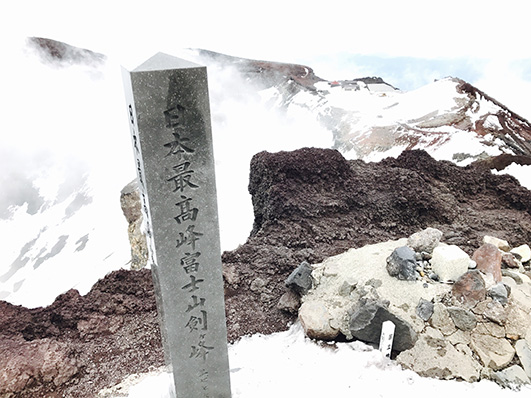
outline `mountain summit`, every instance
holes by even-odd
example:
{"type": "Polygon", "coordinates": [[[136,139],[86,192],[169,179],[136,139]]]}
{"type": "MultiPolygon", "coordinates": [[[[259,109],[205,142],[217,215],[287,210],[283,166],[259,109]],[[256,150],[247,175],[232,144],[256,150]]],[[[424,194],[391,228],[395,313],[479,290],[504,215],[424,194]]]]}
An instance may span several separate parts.
{"type": "MultiPolygon", "coordinates": [[[[315,265],[351,249],[412,236],[427,227],[438,229],[446,245],[457,245],[467,256],[475,252],[487,234],[506,241],[507,248],[527,248],[531,240],[531,192],[511,176],[492,173],[487,168],[502,168],[511,163],[531,164],[530,123],[478,89],[458,78],[445,78],[408,93],[397,89],[380,77],[354,77],[349,80],[328,81],[320,78],[307,66],[237,58],[196,49],[183,58],[209,66],[209,90],[213,123],[221,239],[236,236],[237,247],[222,254],[228,333],[230,342],[251,334],[281,332],[296,320],[301,297],[286,289],[286,279],[300,263],[315,265]]],[[[128,271],[131,246],[127,239],[127,226],[119,208],[119,192],[134,174],[125,104],[117,100],[97,107],[121,85],[115,81],[104,84],[106,57],[58,42],[34,38],[28,45],[43,63],[24,57],[36,78],[32,95],[40,94],[38,128],[24,126],[21,145],[13,148],[26,156],[4,156],[18,167],[9,175],[2,194],[8,216],[0,217],[0,232],[6,248],[0,278],[0,396],[37,397],[59,396],[94,397],[102,388],[115,386],[127,376],[161,366],[164,358],[157,321],[156,305],[150,271],[128,271]],[[129,160],[131,175],[114,172],[129,160]],[[34,150],[26,143],[45,135],[34,150]],[[115,101],[122,107],[123,113],[114,111],[115,101]],[[20,178],[22,167],[32,170],[20,178]],[[112,138],[123,135],[125,144],[112,138]],[[58,129],[55,141],[49,138],[58,129]]],[[[500,312],[488,302],[476,314],[489,340],[464,341],[471,332],[464,329],[454,341],[461,353],[482,353],[497,345],[475,343],[497,339],[521,342],[529,332],[531,256],[521,250],[515,256],[505,252],[505,298],[523,303],[519,311],[500,312]],[[486,317],[497,325],[484,326],[486,317]]],[[[375,298],[382,281],[374,273],[366,283],[350,278],[337,292],[375,298]]],[[[420,252],[423,263],[417,269],[422,291],[441,282],[422,269],[430,270],[429,258],[420,252]]],[[[425,340],[439,360],[451,346],[434,335],[425,340]]],[[[241,380],[246,369],[236,366],[232,371],[241,380]]],[[[375,260],[372,251],[367,265],[384,266],[375,260]]],[[[414,323],[426,331],[428,327],[415,316],[414,323]]],[[[487,368],[473,377],[488,377],[487,368]]],[[[459,323],[447,316],[438,321],[459,323]]],[[[449,376],[442,361],[441,375],[449,376]]],[[[31,121],[25,113],[19,120],[31,121]]],[[[517,363],[511,359],[502,366],[517,363]]],[[[328,267],[329,276],[337,275],[328,267]]]]}
{"type": "Polygon", "coordinates": [[[408,92],[397,89],[379,77],[354,78],[350,80],[327,81],[315,75],[314,71],[306,66],[244,59],[196,49],[199,58],[205,63],[236,67],[246,81],[251,81],[259,85],[270,104],[279,109],[302,108],[308,109],[321,124],[333,134],[334,146],[348,157],[369,160],[379,160],[390,155],[396,156],[405,149],[425,149],[437,158],[454,161],[460,165],[491,156],[506,154],[514,156],[531,156],[531,125],[529,121],[513,112],[501,103],[479,89],[461,79],[449,77],[408,92]]]}

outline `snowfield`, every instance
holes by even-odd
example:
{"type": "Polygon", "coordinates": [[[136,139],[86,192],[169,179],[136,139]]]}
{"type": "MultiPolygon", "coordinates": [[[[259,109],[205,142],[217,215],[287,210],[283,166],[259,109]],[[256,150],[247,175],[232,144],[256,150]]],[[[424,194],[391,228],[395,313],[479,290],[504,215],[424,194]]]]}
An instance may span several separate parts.
{"type": "MultiPolygon", "coordinates": [[[[381,397],[406,396],[412,398],[425,398],[428,393],[431,398],[446,398],[450,396],[478,396],[506,398],[519,397],[531,393],[531,387],[527,386],[519,390],[503,389],[493,382],[483,380],[477,383],[471,383],[455,381],[444,381],[421,377],[411,371],[402,369],[392,361],[384,357],[380,351],[360,342],[329,344],[315,342],[305,337],[301,326],[296,322],[288,331],[265,336],[255,335],[243,338],[229,347],[229,359],[231,370],[231,380],[232,398],[245,398],[298,397],[317,398],[337,396],[354,397],[362,394],[372,397],[381,397]]],[[[128,390],[127,398],[170,398],[171,375],[163,372],[154,372],[145,376],[140,380],[133,380],[121,385],[123,392],[128,390]]]]}

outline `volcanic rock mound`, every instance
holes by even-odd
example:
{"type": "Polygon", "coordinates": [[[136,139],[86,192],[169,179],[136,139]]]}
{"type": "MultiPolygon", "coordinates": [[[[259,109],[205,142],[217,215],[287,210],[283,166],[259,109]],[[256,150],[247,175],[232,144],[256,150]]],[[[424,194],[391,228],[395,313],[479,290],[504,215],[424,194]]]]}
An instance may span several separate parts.
{"type": "Polygon", "coordinates": [[[518,236],[518,242],[531,242],[531,192],[524,188],[511,176],[491,174],[487,169],[470,166],[463,168],[446,161],[436,161],[424,151],[406,151],[396,159],[389,158],[377,163],[367,163],[357,160],[347,162],[337,150],[305,148],[296,151],[273,153],[261,152],[252,159],[249,189],[253,201],[255,217],[254,228],[246,244],[233,251],[223,253],[223,260],[230,339],[257,332],[268,333],[286,329],[288,323],[294,320],[294,315],[277,307],[279,300],[287,291],[284,282],[293,269],[304,261],[314,264],[352,248],[408,236],[427,227],[437,228],[444,233],[443,242],[457,245],[471,255],[481,244],[484,235],[490,235],[511,241],[518,236]]]}
{"type": "MultiPolygon", "coordinates": [[[[458,167],[448,162],[438,162],[422,151],[405,152],[396,159],[386,159],[378,164],[347,160],[336,150],[305,148],[293,152],[259,153],[252,159],[249,189],[252,195],[255,215],[254,229],[247,242],[235,250],[222,254],[229,341],[234,341],[243,335],[286,330],[296,317],[296,300],[285,285],[286,277],[304,261],[314,264],[352,248],[408,236],[427,227],[437,228],[444,233],[442,240],[449,244],[457,244],[470,255],[479,246],[484,235],[492,235],[511,242],[518,236],[518,242],[531,242],[531,193],[510,176],[492,174],[483,167],[458,167]]],[[[32,383],[9,390],[0,382],[0,396],[12,393],[21,398],[60,396],[83,398],[92,397],[102,388],[114,385],[129,374],[145,372],[152,366],[162,366],[163,360],[151,276],[149,270],[123,271],[112,273],[96,284],[85,297],[72,290],[62,295],[50,307],[28,309],[0,301],[0,337],[3,347],[14,347],[3,352],[5,363],[15,363],[26,342],[34,342],[36,346],[51,345],[68,368],[42,373],[36,365],[32,383]]],[[[7,368],[1,367],[0,378],[5,377],[7,368]]]]}

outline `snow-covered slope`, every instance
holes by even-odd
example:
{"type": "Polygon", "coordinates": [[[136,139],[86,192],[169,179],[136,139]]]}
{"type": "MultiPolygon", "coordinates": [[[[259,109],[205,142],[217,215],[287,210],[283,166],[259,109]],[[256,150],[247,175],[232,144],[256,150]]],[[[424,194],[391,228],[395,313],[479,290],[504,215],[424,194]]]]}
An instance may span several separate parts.
{"type": "Polygon", "coordinates": [[[7,66],[12,69],[2,75],[2,97],[6,98],[3,116],[2,143],[0,147],[3,189],[0,195],[0,239],[2,243],[2,261],[0,265],[0,299],[31,307],[50,304],[58,294],[74,287],[85,294],[97,280],[112,270],[125,267],[130,258],[130,250],[126,232],[127,224],[121,212],[119,198],[121,188],[134,177],[129,135],[121,132],[124,114],[119,71],[100,56],[70,48],[55,47],[49,52],[37,51],[31,44],[13,49],[8,55],[14,61],[7,66]]]}
{"type": "Polygon", "coordinates": [[[338,81],[325,81],[315,76],[310,68],[300,66],[261,62],[217,55],[199,50],[199,60],[208,63],[234,66],[248,79],[254,80],[258,85],[263,102],[273,109],[281,109],[297,118],[305,109],[324,127],[333,134],[334,146],[350,158],[360,158],[373,161],[391,155],[396,155],[405,149],[425,149],[438,160],[450,160],[462,165],[484,157],[502,154],[531,155],[531,124],[485,93],[458,78],[446,78],[409,92],[403,92],[393,87],[380,78],[366,78],[338,81]]]}

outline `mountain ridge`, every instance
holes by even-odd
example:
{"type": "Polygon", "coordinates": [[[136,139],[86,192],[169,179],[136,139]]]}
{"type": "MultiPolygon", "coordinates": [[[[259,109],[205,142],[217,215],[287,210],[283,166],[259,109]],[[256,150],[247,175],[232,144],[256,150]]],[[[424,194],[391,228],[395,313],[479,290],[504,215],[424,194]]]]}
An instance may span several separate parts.
{"type": "MultiPolygon", "coordinates": [[[[366,158],[397,145],[401,145],[406,149],[427,149],[439,146],[449,139],[452,133],[444,128],[454,128],[453,133],[464,132],[477,135],[473,139],[481,143],[485,147],[501,147],[501,152],[516,155],[531,156],[531,123],[480,89],[457,77],[451,77],[435,81],[432,85],[439,82],[450,81],[454,83],[457,109],[453,110],[454,118],[450,118],[438,109],[433,109],[420,117],[404,121],[392,120],[388,126],[379,124],[379,128],[358,126],[360,120],[364,123],[363,116],[359,117],[355,109],[346,109],[332,104],[333,96],[342,90],[342,94],[351,95],[352,101],[356,101],[354,91],[366,90],[375,96],[383,97],[395,94],[399,104],[401,93],[408,97],[408,92],[402,92],[386,82],[380,77],[353,78],[347,81],[328,81],[317,76],[312,68],[303,65],[265,61],[259,61],[231,56],[206,50],[195,49],[198,56],[203,62],[226,66],[233,66],[247,79],[258,82],[264,90],[271,90],[277,108],[288,108],[292,106],[306,107],[317,115],[317,119],[334,134],[334,147],[344,152],[357,150],[356,157],[366,158]],[[387,90],[383,93],[369,86],[374,85],[386,86],[387,90]],[[496,139],[503,140],[503,145],[496,145],[496,139]],[[482,106],[493,108],[484,110],[480,115],[482,106]],[[352,85],[357,83],[360,85],[352,91],[352,85]],[[426,145],[422,143],[427,140],[431,142],[426,145]],[[311,93],[313,98],[303,94],[311,93]]],[[[383,112],[397,104],[381,101],[383,105],[376,105],[376,112],[383,112]]],[[[477,160],[479,154],[468,154],[467,159],[477,160]]],[[[382,117],[376,113],[373,118],[382,117]]],[[[452,92],[445,92],[446,96],[452,92]]]]}

